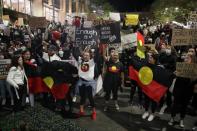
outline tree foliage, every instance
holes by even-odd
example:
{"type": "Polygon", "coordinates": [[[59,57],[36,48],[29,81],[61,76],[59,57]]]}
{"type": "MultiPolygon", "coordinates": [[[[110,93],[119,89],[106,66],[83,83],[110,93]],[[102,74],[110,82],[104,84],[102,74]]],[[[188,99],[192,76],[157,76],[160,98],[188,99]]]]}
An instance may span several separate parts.
{"type": "Polygon", "coordinates": [[[191,11],[196,10],[197,6],[197,0],[165,0],[156,0],[152,5],[152,11],[154,15],[156,21],[163,22],[175,20],[181,22],[186,22],[188,17],[188,13],[191,11]]]}

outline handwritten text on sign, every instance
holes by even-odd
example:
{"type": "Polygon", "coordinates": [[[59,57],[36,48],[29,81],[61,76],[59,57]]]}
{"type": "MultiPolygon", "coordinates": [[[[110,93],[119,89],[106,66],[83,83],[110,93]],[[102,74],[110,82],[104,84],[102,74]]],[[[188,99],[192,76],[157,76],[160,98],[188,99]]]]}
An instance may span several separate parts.
{"type": "Polygon", "coordinates": [[[84,28],[80,29],[76,29],[75,34],[75,38],[77,46],[78,45],[95,45],[97,44],[98,36],[98,32],[95,30],[91,28],[84,28]]]}
{"type": "Polygon", "coordinates": [[[188,78],[197,78],[197,64],[192,63],[192,64],[185,63],[181,62],[177,62],[176,65],[176,71],[177,71],[176,75],[181,77],[188,78]]]}
{"type": "Polygon", "coordinates": [[[173,29],[172,38],[172,43],[174,46],[179,45],[177,46],[186,45],[197,45],[197,29],[173,29]]]}
{"type": "Polygon", "coordinates": [[[11,63],[11,60],[9,59],[2,59],[4,60],[0,60],[0,79],[5,79],[7,76],[8,72],[8,68],[11,63]]]}
{"type": "Polygon", "coordinates": [[[104,25],[100,25],[97,27],[100,31],[100,41],[103,43],[108,43],[110,38],[113,36],[117,37],[116,38],[113,42],[110,43],[119,43],[121,42],[120,33],[120,22],[115,22],[113,23],[106,24],[104,25]]]}

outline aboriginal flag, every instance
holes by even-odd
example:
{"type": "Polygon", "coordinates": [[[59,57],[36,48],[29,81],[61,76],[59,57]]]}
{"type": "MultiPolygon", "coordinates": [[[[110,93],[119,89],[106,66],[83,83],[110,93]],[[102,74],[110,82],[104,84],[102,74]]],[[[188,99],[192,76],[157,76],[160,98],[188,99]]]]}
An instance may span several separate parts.
{"type": "Polygon", "coordinates": [[[153,65],[147,64],[136,58],[133,58],[130,66],[129,67],[129,75],[130,79],[135,80],[138,84],[138,85],[147,96],[153,100],[157,102],[159,102],[166,92],[171,85],[174,75],[163,68],[157,65],[153,65]]]}
{"type": "Polygon", "coordinates": [[[144,36],[139,32],[135,33],[137,34],[137,56],[141,58],[145,58],[145,54],[144,51],[145,53],[144,49],[144,45],[145,41],[144,40],[144,36]]]}
{"type": "Polygon", "coordinates": [[[78,73],[77,70],[77,68],[70,64],[65,62],[58,61],[55,61],[51,62],[47,62],[43,64],[42,69],[42,77],[44,82],[44,86],[48,88],[56,100],[57,99],[64,99],[69,90],[69,85],[68,87],[67,83],[71,83],[73,76],[72,78],[72,74],[74,74],[78,73]]]}
{"type": "Polygon", "coordinates": [[[40,72],[41,74],[40,70],[41,72],[41,67],[38,66],[29,61],[30,62],[24,62],[24,64],[25,72],[28,78],[28,82],[29,92],[34,94],[46,92],[49,92],[49,89],[46,87],[42,85],[44,85],[40,72]]]}

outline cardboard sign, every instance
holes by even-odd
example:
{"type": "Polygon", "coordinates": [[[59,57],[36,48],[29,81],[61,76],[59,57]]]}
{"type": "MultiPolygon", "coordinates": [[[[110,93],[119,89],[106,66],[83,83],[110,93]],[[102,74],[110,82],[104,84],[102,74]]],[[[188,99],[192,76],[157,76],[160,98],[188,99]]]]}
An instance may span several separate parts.
{"type": "Polygon", "coordinates": [[[118,13],[110,12],[109,14],[109,18],[112,20],[116,21],[120,21],[121,20],[120,17],[120,13],[118,13]]]}
{"type": "Polygon", "coordinates": [[[196,79],[197,77],[197,64],[193,63],[190,64],[181,62],[177,62],[176,65],[176,73],[177,71],[176,75],[180,77],[189,78],[196,79]]]}
{"type": "Polygon", "coordinates": [[[99,29],[100,33],[100,39],[101,43],[109,43],[109,41],[111,44],[115,43],[119,43],[121,42],[120,33],[120,22],[114,22],[116,23],[111,23],[103,25],[98,25],[100,26],[96,28],[99,29]],[[111,42],[110,41],[110,39],[113,35],[114,36],[117,38],[111,42]]]}
{"type": "Polygon", "coordinates": [[[29,20],[29,26],[34,29],[39,28],[46,28],[46,27],[48,23],[45,17],[31,17],[29,20]]]}
{"type": "Polygon", "coordinates": [[[133,46],[137,46],[137,37],[136,33],[131,33],[133,34],[129,34],[122,36],[121,37],[121,42],[123,45],[130,44],[133,48],[133,46]]]}
{"type": "Polygon", "coordinates": [[[2,59],[4,60],[0,60],[0,79],[6,79],[8,72],[8,67],[10,66],[11,62],[11,60],[9,59],[2,59]]]}
{"type": "Polygon", "coordinates": [[[84,46],[91,45],[96,45],[99,38],[98,36],[99,36],[97,31],[95,29],[91,28],[83,28],[79,29],[81,28],[76,28],[75,34],[75,38],[76,44],[80,46],[81,45],[86,45],[84,46]]]}
{"type": "Polygon", "coordinates": [[[192,11],[189,15],[189,21],[196,22],[197,22],[197,11],[192,11]]]}
{"type": "Polygon", "coordinates": [[[197,29],[173,29],[172,38],[172,45],[176,46],[179,45],[177,46],[190,45],[197,45],[197,29]]]}
{"type": "Polygon", "coordinates": [[[18,18],[18,25],[23,26],[21,25],[25,25],[24,24],[23,18],[18,18]]]}
{"type": "Polygon", "coordinates": [[[137,25],[139,21],[139,15],[137,14],[126,14],[126,17],[125,22],[126,26],[131,25],[137,25]]]}
{"type": "Polygon", "coordinates": [[[5,20],[10,21],[9,15],[3,15],[2,19],[5,20]]]}
{"type": "Polygon", "coordinates": [[[87,21],[93,21],[97,19],[97,17],[95,13],[89,13],[91,14],[87,15],[87,21]]]}

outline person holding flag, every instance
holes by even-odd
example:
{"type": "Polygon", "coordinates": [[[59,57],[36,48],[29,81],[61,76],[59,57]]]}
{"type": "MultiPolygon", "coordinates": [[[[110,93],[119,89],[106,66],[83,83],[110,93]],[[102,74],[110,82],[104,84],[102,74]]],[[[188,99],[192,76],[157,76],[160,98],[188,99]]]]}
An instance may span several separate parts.
{"type": "Polygon", "coordinates": [[[158,64],[158,54],[156,50],[150,50],[147,57],[148,57],[147,62],[135,58],[131,59],[129,69],[129,75],[130,79],[135,80],[140,88],[142,89],[142,91],[145,95],[145,102],[144,107],[146,112],[142,115],[142,118],[145,119],[148,117],[148,121],[152,121],[154,119],[155,115],[154,115],[157,105],[157,103],[159,103],[161,98],[163,97],[166,92],[168,88],[171,84],[173,79],[173,75],[166,70],[160,66],[158,64]],[[151,106],[151,113],[148,112],[149,108],[150,104],[151,106]]]}

